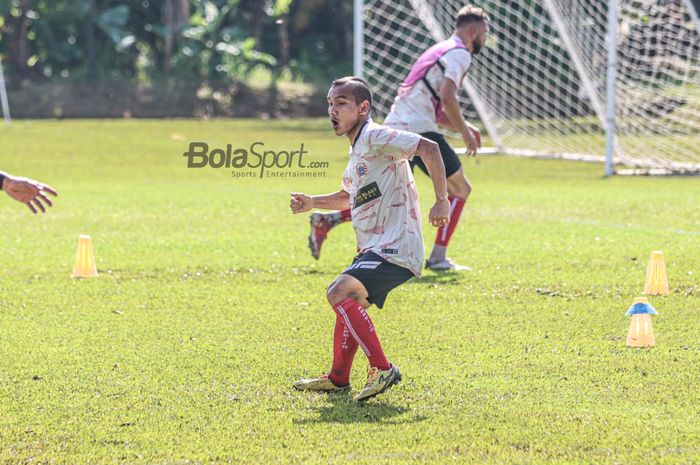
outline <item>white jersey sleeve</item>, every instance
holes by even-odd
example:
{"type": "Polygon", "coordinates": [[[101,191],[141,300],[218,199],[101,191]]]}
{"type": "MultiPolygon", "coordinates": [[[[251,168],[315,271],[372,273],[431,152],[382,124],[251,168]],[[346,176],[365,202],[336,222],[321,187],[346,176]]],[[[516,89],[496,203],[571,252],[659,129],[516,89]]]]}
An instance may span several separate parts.
{"type": "Polygon", "coordinates": [[[344,171],[341,184],[341,189],[346,192],[350,193],[351,188],[352,184],[351,173],[352,167],[350,163],[349,162],[344,171]]]}
{"type": "Polygon", "coordinates": [[[455,49],[441,56],[440,60],[444,67],[444,78],[452,80],[458,88],[460,87],[462,82],[471,63],[471,55],[466,49],[455,49]]]}
{"type": "Polygon", "coordinates": [[[374,125],[368,128],[367,136],[368,146],[372,152],[391,160],[397,162],[411,158],[415,153],[422,138],[420,135],[411,132],[403,131],[378,125],[374,125]]]}

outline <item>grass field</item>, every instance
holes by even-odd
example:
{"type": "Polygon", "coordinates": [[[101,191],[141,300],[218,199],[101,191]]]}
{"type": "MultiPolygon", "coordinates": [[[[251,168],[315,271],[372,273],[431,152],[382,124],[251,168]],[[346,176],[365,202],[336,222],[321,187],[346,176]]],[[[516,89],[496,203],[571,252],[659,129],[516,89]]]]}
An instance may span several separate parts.
{"type": "MultiPolygon", "coordinates": [[[[291,382],[329,369],[334,314],[325,301],[324,289],[354,256],[352,228],[344,224],[332,232],[317,263],[306,250],[307,216],[288,213],[288,192],[322,193],[337,190],[347,151],[347,140],[333,136],[325,120],[274,122],[246,121],[120,121],[21,121],[0,130],[0,169],[44,180],[61,192],[54,208],[42,217],[4,196],[0,197],[0,462],[11,464],[337,463],[614,464],[700,464],[700,178],[602,178],[602,165],[491,156],[463,162],[475,188],[450,249],[453,258],[476,269],[468,274],[426,274],[392,292],[384,309],[370,311],[389,357],[402,369],[405,382],[363,406],[349,398],[293,392],[291,382]],[[327,177],[314,179],[233,179],[230,169],[187,169],[183,154],[191,140],[242,148],[260,140],[269,148],[296,150],[303,141],[310,161],[329,161],[327,177]],[[650,299],[660,314],[653,318],[658,347],[641,351],[624,347],[629,318],[623,314],[643,288],[645,269],[651,250],[664,250],[672,295],[650,299]],[[87,280],[70,279],[78,234],[92,235],[100,277],[87,280]]],[[[429,180],[419,175],[426,244],[432,244],[433,234],[425,216],[432,201],[429,180]]],[[[356,393],[365,381],[366,358],[359,352],[351,379],[356,393]]]]}

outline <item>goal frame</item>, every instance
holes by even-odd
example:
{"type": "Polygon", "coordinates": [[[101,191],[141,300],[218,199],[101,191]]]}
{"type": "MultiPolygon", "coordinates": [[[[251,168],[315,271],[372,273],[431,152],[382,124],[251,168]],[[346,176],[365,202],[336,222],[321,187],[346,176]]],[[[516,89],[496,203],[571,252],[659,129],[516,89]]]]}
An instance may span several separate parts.
{"type": "MultiPolygon", "coordinates": [[[[688,173],[687,164],[679,162],[678,172],[673,169],[674,162],[669,162],[669,170],[654,168],[615,169],[616,162],[624,164],[627,160],[623,149],[618,142],[616,132],[616,88],[618,57],[618,0],[608,0],[607,30],[606,37],[607,52],[605,102],[602,102],[593,82],[586,71],[585,64],[573,42],[559,11],[554,4],[554,0],[541,0],[543,7],[551,19],[573,65],[572,71],[581,82],[582,89],[592,108],[599,123],[604,130],[605,142],[605,155],[601,156],[570,153],[543,153],[533,150],[509,148],[504,144],[487,106],[468,78],[462,82],[462,86],[495,147],[483,151],[487,153],[502,153],[518,156],[554,158],[593,162],[602,162],[604,166],[604,176],[608,177],[617,174],[689,174],[700,175],[700,163],[693,172],[688,173]]],[[[364,47],[364,13],[365,0],[353,0],[354,22],[354,41],[353,64],[354,74],[365,78],[364,47]]],[[[428,3],[424,0],[408,0],[416,15],[426,28],[435,42],[440,42],[446,38],[428,3]]],[[[691,0],[682,0],[695,26],[695,30],[700,34],[700,19],[691,0]]],[[[627,164],[635,165],[635,161],[631,160],[627,164]]]]}
{"type": "Polygon", "coordinates": [[[5,79],[3,69],[2,60],[0,57],[0,105],[5,123],[5,125],[10,125],[11,121],[11,117],[10,112],[7,94],[5,79]]]}

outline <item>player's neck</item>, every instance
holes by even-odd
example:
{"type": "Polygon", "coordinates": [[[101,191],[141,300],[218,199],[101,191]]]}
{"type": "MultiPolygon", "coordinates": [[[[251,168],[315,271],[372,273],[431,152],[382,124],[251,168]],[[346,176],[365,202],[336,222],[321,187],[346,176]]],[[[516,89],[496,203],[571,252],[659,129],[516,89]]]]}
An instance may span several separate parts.
{"type": "Polygon", "coordinates": [[[473,41],[469,40],[469,36],[465,30],[460,29],[456,29],[454,33],[462,42],[469,51],[472,52],[472,42],[473,41]]]}
{"type": "Polygon", "coordinates": [[[358,135],[362,128],[369,118],[368,115],[359,119],[357,124],[350,130],[346,134],[351,144],[353,146],[358,135]]]}

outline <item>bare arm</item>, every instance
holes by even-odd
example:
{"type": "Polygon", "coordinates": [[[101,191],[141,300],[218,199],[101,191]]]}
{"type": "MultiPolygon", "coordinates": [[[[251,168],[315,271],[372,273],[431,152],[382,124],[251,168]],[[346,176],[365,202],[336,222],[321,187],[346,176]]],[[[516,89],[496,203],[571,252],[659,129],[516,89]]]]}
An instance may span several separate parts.
{"type": "Polygon", "coordinates": [[[450,205],[447,192],[447,184],[444,163],[441,157],[438,144],[430,140],[423,138],[420,142],[416,151],[416,155],[420,156],[426,167],[433,183],[436,201],[429,213],[429,221],[434,227],[439,227],[449,223],[449,215],[450,205]]]}
{"type": "Polygon", "coordinates": [[[306,212],[314,208],[334,210],[342,210],[348,208],[349,204],[349,193],[343,190],[331,194],[311,196],[301,193],[291,193],[290,208],[294,214],[306,212]]]}
{"type": "Polygon", "coordinates": [[[440,88],[440,97],[443,110],[449,119],[454,128],[460,133],[467,149],[467,154],[472,155],[476,155],[477,150],[481,145],[481,135],[479,129],[465,121],[461,114],[457,94],[457,85],[450,79],[444,79],[440,88]]]}

